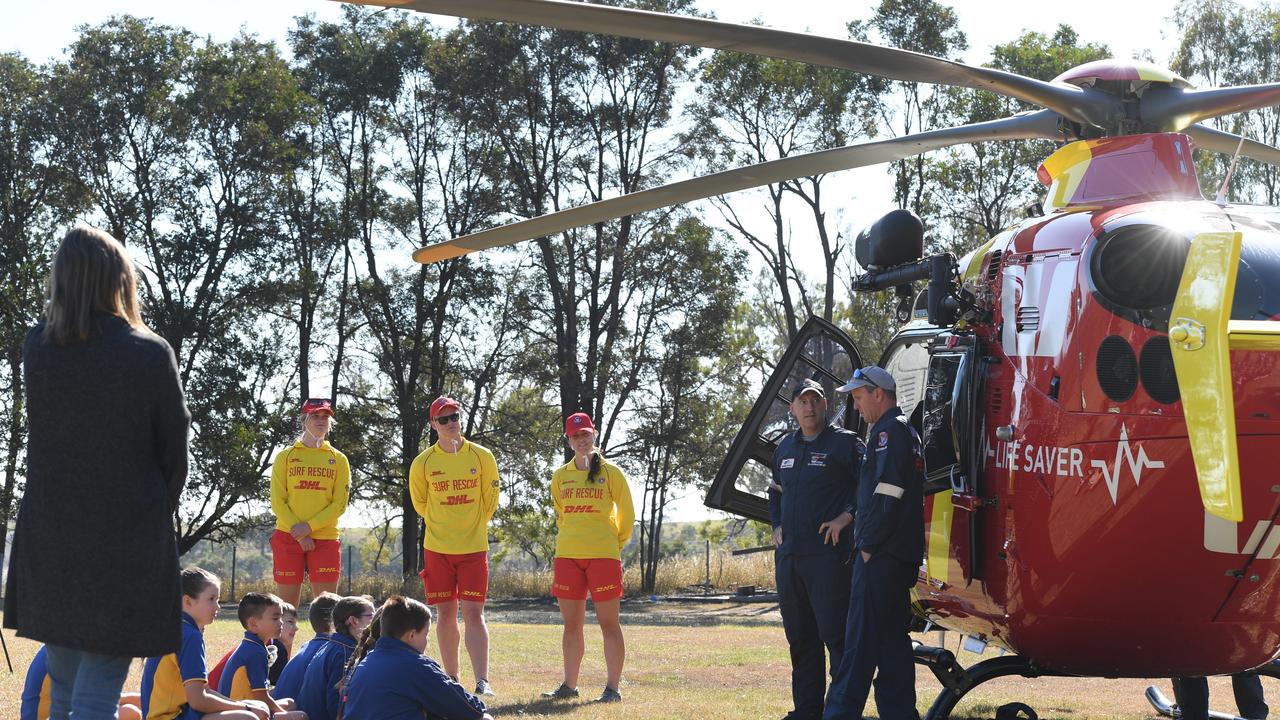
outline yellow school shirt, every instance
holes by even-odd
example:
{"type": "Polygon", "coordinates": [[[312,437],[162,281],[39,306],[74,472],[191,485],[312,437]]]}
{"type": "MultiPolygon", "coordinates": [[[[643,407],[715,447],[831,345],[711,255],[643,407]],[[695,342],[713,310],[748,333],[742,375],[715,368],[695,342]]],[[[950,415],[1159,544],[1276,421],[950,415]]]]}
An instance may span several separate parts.
{"type": "Polygon", "coordinates": [[[464,554],[488,550],[488,525],[499,502],[499,475],[494,457],[488,449],[464,439],[461,448],[455,453],[445,451],[436,443],[418,455],[410,466],[409,485],[412,502],[418,514],[424,518],[426,527],[423,543],[425,549],[444,554],[464,554]]]}
{"type": "Polygon", "coordinates": [[[288,533],[295,524],[305,521],[311,528],[311,537],[316,540],[335,540],[339,539],[338,520],[345,511],[349,497],[350,471],[346,456],[335,449],[326,441],[318,448],[310,448],[299,442],[277,454],[273,462],[271,480],[271,507],[277,519],[276,529],[288,533]]]}
{"type": "Polygon", "coordinates": [[[557,515],[556,557],[583,559],[598,558],[620,559],[620,552],[631,536],[634,520],[634,511],[628,483],[618,467],[603,459],[595,481],[588,480],[588,470],[578,470],[572,459],[553,473],[551,492],[557,515]]]}

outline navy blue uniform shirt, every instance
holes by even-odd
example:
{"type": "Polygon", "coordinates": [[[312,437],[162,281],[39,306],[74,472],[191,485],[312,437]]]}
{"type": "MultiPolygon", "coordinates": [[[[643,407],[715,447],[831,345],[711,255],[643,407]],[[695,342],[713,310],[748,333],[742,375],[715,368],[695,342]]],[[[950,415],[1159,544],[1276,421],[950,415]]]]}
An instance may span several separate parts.
{"type": "Polygon", "coordinates": [[[782,490],[771,489],[768,494],[772,527],[783,529],[783,541],[777,551],[785,554],[808,555],[834,551],[843,554],[849,553],[852,547],[849,528],[842,532],[838,546],[827,545],[818,530],[820,524],[834,519],[844,512],[855,513],[855,489],[866,448],[855,432],[829,425],[810,441],[805,440],[799,430],[789,435],[779,443],[772,460],[772,473],[774,481],[782,490]]]}
{"type": "Polygon", "coordinates": [[[336,631],[330,638],[330,642],[323,646],[313,657],[305,672],[302,685],[296,698],[298,709],[306,712],[310,720],[336,720],[341,700],[338,686],[343,677],[343,671],[346,663],[354,652],[356,640],[346,633],[336,631]]]}
{"type": "Polygon", "coordinates": [[[922,562],[924,549],[923,524],[923,459],[920,439],[900,409],[895,406],[883,414],[868,433],[868,456],[863,465],[858,487],[858,497],[855,527],[856,547],[873,555],[883,553],[915,566],[922,562]]]}
{"type": "Polygon", "coordinates": [[[306,670],[316,653],[330,641],[331,633],[319,633],[309,641],[300,653],[289,661],[280,674],[271,694],[274,699],[295,698],[300,693],[306,670]]]}
{"type": "Polygon", "coordinates": [[[482,717],[486,709],[485,704],[452,679],[432,660],[418,653],[414,648],[396,638],[382,637],[356,668],[347,689],[344,713],[344,720],[420,720],[424,716],[446,720],[474,720],[482,717]]]}

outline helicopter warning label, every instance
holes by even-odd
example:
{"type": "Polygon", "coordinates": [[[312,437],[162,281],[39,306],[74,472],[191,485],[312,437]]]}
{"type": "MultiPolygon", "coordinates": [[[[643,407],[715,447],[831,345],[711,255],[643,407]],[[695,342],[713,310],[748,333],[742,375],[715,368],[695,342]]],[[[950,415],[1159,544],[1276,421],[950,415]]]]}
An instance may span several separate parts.
{"type": "Polygon", "coordinates": [[[1164,461],[1150,459],[1143,447],[1129,441],[1126,426],[1122,425],[1119,439],[1115,445],[1114,456],[1106,459],[1087,457],[1081,448],[1038,445],[1017,440],[988,442],[986,453],[989,459],[993,459],[995,468],[1016,471],[1082,479],[1096,471],[1102,476],[1113,503],[1117,502],[1121,475],[1132,477],[1135,486],[1141,484],[1145,469],[1164,469],[1164,461]]]}

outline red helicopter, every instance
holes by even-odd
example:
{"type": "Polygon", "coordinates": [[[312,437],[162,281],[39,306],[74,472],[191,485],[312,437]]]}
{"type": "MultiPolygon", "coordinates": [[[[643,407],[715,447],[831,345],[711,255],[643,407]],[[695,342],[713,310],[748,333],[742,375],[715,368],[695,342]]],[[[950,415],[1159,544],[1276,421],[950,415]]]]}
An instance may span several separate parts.
{"type": "MultiPolygon", "coordinates": [[[[773,182],[886,162],[961,143],[1039,138],[1065,143],[1038,168],[1047,196],[1036,212],[959,260],[949,254],[923,257],[923,227],[904,210],[888,214],[858,236],[859,290],[895,289],[914,313],[878,361],[898,379],[899,401],[924,438],[927,471],[926,544],[914,605],[921,624],[954,630],[1009,652],[965,669],[948,650],[919,646],[915,655],[944,685],[928,717],[945,719],[966,692],[994,677],[1050,675],[1145,677],[1219,675],[1261,666],[1280,655],[1280,482],[1267,471],[1280,442],[1280,208],[1228,204],[1203,198],[1192,155],[1194,147],[1280,164],[1280,150],[1199,124],[1204,119],[1280,104],[1280,84],[1198,90],[1171,71],[1133,60],[1105,60],[1076,67],[1050,82],[875,45],[698,18],[555,0],[370,0],[372,4],[753,53],[904,80],[960,86],[1000,93],[1045,108],[998,120],[843,147],[704,176],[515,223],[419,249],[413,257],[423,263],[773,182]],[[912,306],[914,282],[928,282],[912,306]]],[[[824,382],[836,422],[857,426],[847,399],[832,391],[865,362],[844,331],[811,318],[776,367],[708,492],[708,506],[767,521],[768,463],[778,440],[793,428],[784,391],[804,376],[824,382]]]]}

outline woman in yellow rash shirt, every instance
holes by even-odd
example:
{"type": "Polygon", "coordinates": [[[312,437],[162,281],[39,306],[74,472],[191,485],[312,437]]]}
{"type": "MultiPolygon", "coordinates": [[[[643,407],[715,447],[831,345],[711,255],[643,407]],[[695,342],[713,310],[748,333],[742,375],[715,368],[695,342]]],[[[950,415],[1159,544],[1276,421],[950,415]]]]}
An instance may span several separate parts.
{"type": "Polygon", "coordinates": [[[557,597],[564,622],[562,641],[564,680],[558,688],[543,695],[558,699],[578,697],[577,682],[584,651],[583,629],[587,593],[591,594],[602,633],[607,670],[607,684],[598,702],[616,702],[621,700],[619,685],[625,657],[625,645],[619,621],[619,606],[623,592],[620,553],[630,537],[634,520],[634,511],[627,481],[618,467],[604,460],[595,444],[596,432],[589,415],[578,412],[566,419],[565,434],[575,454],[571,461],[554,472],[551,492],[557,515],[557,537],[552,594],[557,597]]]}
{"type": "Polygon", "coordinates": [[[299,603],[304,574],[310,577],[314,597],[324,592],[336,592],[340,574],[340,549],[338,523],[348,504],[350,473],[347,457],[331,446],[325,439],[332,425],[332,403],[326,399],[309,399],[302,405],[302,434],[295,444],[274,457],[271,480],[271,506],[277,519],[275,531],[271,539],[274,577],[280,598],[296,607],[299,603]]]}

